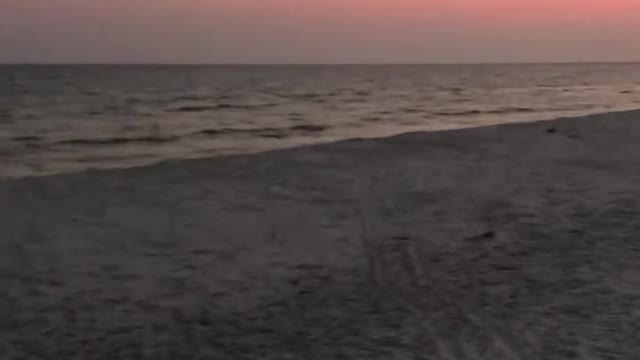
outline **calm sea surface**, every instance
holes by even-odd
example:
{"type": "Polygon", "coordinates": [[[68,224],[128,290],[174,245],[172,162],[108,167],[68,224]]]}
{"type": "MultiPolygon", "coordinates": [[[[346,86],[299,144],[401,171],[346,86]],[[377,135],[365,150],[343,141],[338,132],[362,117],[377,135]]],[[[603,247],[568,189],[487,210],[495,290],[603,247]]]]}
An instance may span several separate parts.
{"type": "Polygon", "coordinates": [[[129,167],[170,159],[193,158],[255,151],[356,137],[380,136],[416,130],[438,130],[510,122],[549,119],[561,116],[640,108],[640,64],[565,64],[561,65],[453,65],[393,66],[0,66],[0,178],[69,172],[93,168],[129,167]]]}

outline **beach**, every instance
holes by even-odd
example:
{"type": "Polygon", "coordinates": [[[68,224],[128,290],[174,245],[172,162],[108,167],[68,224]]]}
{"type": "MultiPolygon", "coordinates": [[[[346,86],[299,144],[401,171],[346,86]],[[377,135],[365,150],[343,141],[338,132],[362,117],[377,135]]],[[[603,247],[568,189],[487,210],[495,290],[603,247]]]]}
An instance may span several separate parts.
{"type": "Polygon", "coordinates": [[[0,351],[1,359],[459,359],[635,359],[640,352],[640,149],[640,110],[582,117],[434,132],[418,132],[377,139],[357,139],[249,154],[190,160],[173,160],[131,169],[102,170],[0,181],[0,351]]]}

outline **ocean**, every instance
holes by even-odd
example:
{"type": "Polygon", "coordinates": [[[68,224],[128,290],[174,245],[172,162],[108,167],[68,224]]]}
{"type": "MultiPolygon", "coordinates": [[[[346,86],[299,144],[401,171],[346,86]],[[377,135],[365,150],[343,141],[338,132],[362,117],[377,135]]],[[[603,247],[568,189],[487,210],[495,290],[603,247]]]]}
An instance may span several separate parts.
{"type": "Polygon", "coordinates": [[[0,179],[80,171],[88,169],[132,167],[167,160],[205,157],[251,152],[358,137],[377,137],[412,131],[432,131],[513,122],[539,120],[640,107],[640,64],[525,64],[508,65],[264,66],[88,66],[0,65],[0,179]]]}

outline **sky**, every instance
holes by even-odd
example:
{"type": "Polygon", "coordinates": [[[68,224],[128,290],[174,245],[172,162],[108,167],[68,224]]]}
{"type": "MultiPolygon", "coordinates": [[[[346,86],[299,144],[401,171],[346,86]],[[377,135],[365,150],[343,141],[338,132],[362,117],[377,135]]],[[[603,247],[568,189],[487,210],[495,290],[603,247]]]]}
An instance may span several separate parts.
{"type": "Polygon", "coordinates": [[[431,63],[640,61],[640,0],[54,0],[0,0],[0,62],[11,63],[431,63]]]}

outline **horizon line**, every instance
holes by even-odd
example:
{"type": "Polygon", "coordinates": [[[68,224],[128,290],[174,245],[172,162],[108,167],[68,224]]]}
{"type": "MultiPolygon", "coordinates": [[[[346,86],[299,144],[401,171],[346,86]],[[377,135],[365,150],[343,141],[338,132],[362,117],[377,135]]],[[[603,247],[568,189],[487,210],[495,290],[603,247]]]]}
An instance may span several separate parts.
{"type": "Polygon", "coordinates": [[[630,60],[628,61],[547,61],[485,62],[360,62],[328,62],[324,63],[304,62],[266,62],[262,63],[258,62],[239,62],[235,63],[229,62],[214,62],[210,63],[202,62],[186,62],[182,63],[178,62],[174,63],[168,62],[0,62],[0,66],[419,66],[448,65],[578,65],[583,64],[587,65],[591,64],[595,65],[600,64],[640,64],[640,60],[630,60]]]}

